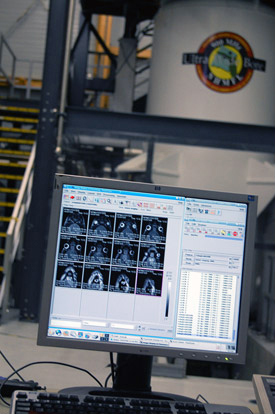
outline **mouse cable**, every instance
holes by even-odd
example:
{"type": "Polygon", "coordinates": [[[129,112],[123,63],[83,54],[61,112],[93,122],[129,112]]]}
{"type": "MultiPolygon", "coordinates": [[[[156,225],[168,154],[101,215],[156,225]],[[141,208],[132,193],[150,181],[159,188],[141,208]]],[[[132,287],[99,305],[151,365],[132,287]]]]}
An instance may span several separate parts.
{"type": "Polygon", "coordinates": [[[116,363],[115,365],[113,357],[113,352],[110,352],[110,359],[111,371],[111,375],[113,383],[114,385],[115,379],[116,367],[116,363]]]}
{"type": "Polygon", "coordinates": [[[0,398],[6,405],[10,406],[10,404],[3,398],[1,394],[1,390],[2,388],[5,384],[13,375],[17,374],[24,369],[34,365],[45,364],[49,364],[65,366],[71,368],[87,373],[90,376],[98,383],[100,387],[103,387],[102,383],[91,373],[87,370],[83,368],[79,367],[69,364],[60,362],[52,361],[36,361],[38,362],[33,362],[25,365],[16,370],[13,371],[3,382],[0,387],[0,398]]]}
{"type": "MultiPolygon", "coordinates": [[[[111,352],[109,353],[110,357],[110,364],[107,365],[107,367],[111,367],[111,372],[107,377],[105,381],[105,387],[107,387],[107,384],[110,378],[112,378],[113,385],[115,383],[117,372],[120,369],[124,367],[128,364],[127,359],[118,365],[118,364],[114,362],[113,356],[113,352],[111,352]]],[[[129,358],[131,358],[130,355],[129,358]]]]}
{"type": "Polygon", "coordinates": [[[116,364],[114,363],[113,356],[113,352],[111,352],[109,353],[110,359],[110,364],[109,364],[106,366],[111,368],[111,370],[110,374],[106,377],[104,385],[105,388],[107,388],[109,379],[112,378],[113,385],[115,381],[116,368],[116,364]]]}
{"type": "Polygon", "coordinates": [[[106,377],[105,381],[104,386],[106,389],[108,386],[109,379],[112,377],[112,373],[111,373],[106,377]]]}
{"type": "Polygon", "coordinates": [[[209,404],[209,403],[201,394],[198,394],[197,398],[196,396],[196,400],[199,401],[200,397],[204,402],[204,403],[209,404]]]}
{"type": "MultiPolygon", "coordinates": [[[[3,358],[13,371],[15,371],[15,368],[13,366],[1,350],[0,349],[0,353],[3,358]]],[[[19,374],[17,374],[20,379],[24,382],[25,382],[24,378],[19,374]]]]}

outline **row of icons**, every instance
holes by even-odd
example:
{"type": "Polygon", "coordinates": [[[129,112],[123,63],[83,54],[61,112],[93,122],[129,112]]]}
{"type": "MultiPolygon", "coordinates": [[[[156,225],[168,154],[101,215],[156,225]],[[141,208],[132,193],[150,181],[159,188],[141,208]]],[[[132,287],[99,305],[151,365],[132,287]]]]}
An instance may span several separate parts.
{"type": "Polygon", "coordinates": [[[186,213],[189,214],[199,214],[215,216],[221,216],[222,214],[222,210],[218,209],[213,209],[197,207],[198,206],[194,207],[193,208],[191,204],[187,204],[186,209],[186,213]]]}
{"type": "Polygon", "coordinates": [[[83,331],[71,330],[66,329],[50,328],[48,331],[48,335],[50,336],[65,337],[77,338],[82,339],[87,339],[101,341],[106,341],[106,334],[100,333],[91,333],[83,331]]]}
{"type": "Polygon", "coordinates": [[[190,233],[214,235],[215,236],[220,236],[236,238],[243,238],[243,230],[238,228],[239,229],[226,229],[218,227],[212,227],[204,226],[204,225],[191,222],[186,222],[185,225],[185,232],[190,233]]]}
{"type": "Polygon", "coordinates": [[[143,201],[129,200],[114,198],[101,197],[81,195],[68,194],[64,194],[64,200],[71,200],[87,202],[91,202],[99,204],[107,205],[122,206],[134,207],[143,208],[155,209],[165,211],[173,211],[173,206],[169,204],[149,202],[143,201]]]}

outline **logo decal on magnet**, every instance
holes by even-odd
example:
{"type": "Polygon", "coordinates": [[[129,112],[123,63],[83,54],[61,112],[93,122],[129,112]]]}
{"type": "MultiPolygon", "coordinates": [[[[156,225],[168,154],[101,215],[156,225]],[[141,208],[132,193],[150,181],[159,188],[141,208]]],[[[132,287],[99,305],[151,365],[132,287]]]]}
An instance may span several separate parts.
{"type": "Polygon", "coordinates": [[[264,73],[266,66],[265,61],[254,58],[253,52],[247,41],[239,35],[231,32],[219,32],[207,38],[201,45],[197,53],[184,53],[182,57],[182,64],[187,65],[192,64],[196,65],[197,74],[202,82],[209,88],[217,92],[225,93],[238,91],[248,84],[253,74],[254,69],[264,73]]]}

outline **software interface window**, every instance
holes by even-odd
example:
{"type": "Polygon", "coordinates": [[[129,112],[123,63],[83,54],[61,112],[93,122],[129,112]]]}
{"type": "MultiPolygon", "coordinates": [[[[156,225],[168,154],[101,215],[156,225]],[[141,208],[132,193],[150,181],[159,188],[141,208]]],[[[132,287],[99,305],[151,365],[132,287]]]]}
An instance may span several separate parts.
{"type": "Polygon", "coordinates": [[[237,344],[238,321],[247,212],[246,204],[189,198],[167,195],[150,194],[111,189],[103,189],[64,184],[63,188],[56,253],[55,270],[48,335],[52,337],[69,337],[81,340],[104,341],[133,344],[146,344],[176,348],[235,353],[237,344]]]}

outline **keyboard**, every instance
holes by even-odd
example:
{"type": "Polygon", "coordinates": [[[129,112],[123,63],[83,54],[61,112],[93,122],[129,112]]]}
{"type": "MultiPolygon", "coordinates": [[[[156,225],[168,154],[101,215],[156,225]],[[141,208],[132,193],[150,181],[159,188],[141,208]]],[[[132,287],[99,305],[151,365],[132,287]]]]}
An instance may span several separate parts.
{"type": "Polygon", "coordinates": [[[252,379],[253,381],[253,385],[256,398],[260,413],[263,414],[275,414],[275,376],[272,376],[255,374],[252,379]]]}
{"type": "Polygon", "coordinates": [[[110,397],[91,395],[78,395],[58,393],[49,393],[34,391],[14,391],[11,401],[10,414],[34,414],[39,413],[50,414],[98,414],[102,413],[107,414],[200,414],[251,414],[251,411],[245,407],[227,405],[209,404],[204,404],[194,400],[186,401],[178,401],[150,399],[142,399],[123,397],[110,397]]]}

